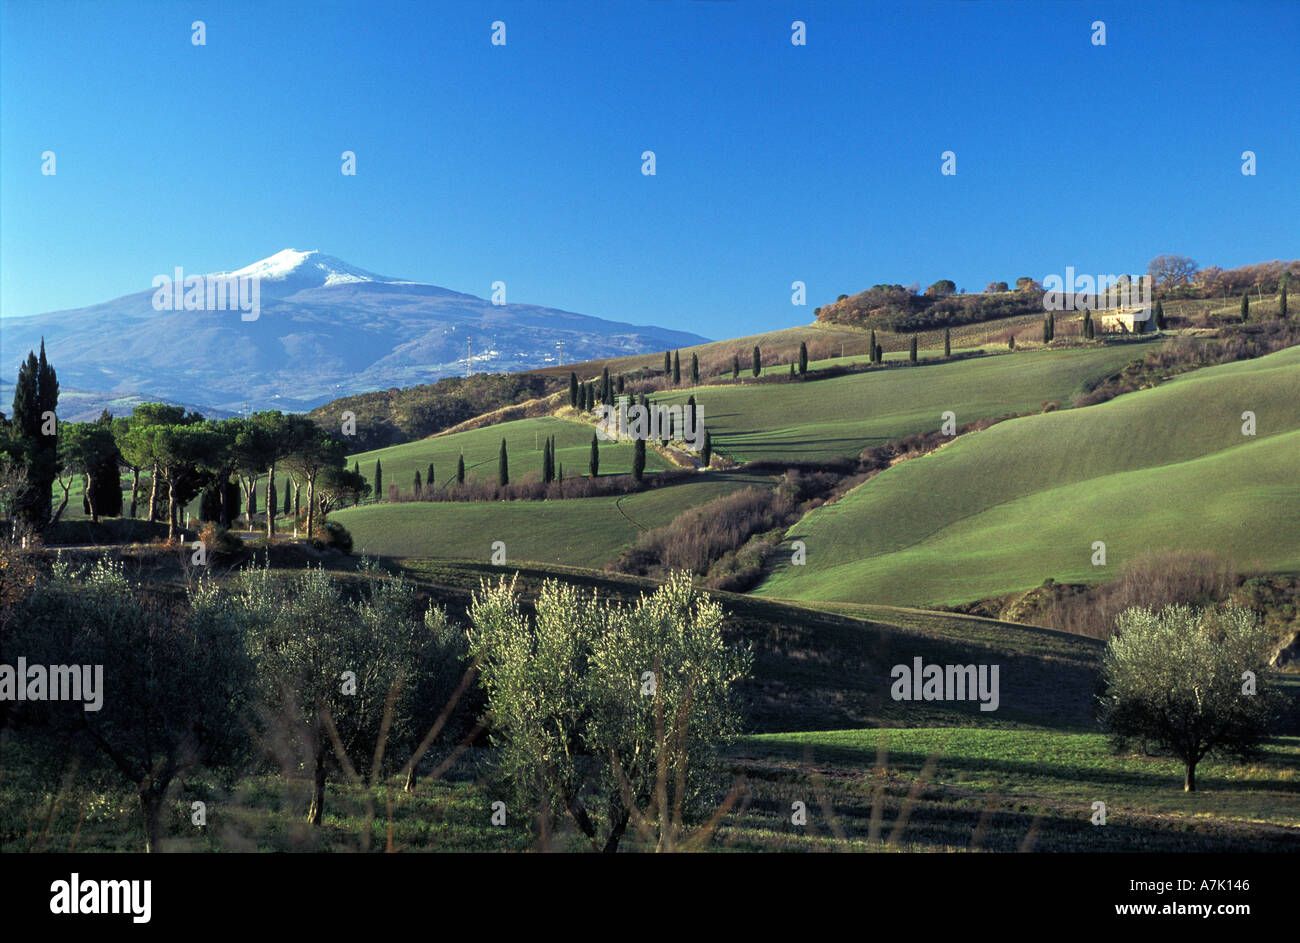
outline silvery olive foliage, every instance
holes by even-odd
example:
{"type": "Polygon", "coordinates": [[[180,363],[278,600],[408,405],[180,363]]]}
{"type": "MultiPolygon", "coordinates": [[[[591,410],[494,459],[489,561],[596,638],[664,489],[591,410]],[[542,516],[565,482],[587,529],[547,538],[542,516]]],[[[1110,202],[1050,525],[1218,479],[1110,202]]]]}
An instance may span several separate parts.
{"type": "Polygon", "coordinates": [[[309,820],[320,823],[327,772],[338,766],[362,776],[382,766],[383,752],[391,736],[406,740],[412,718],[425,637],[424,623],[412,587],[402,580],[381,578],[369,567],[365,593],[357,600],[346,600],[328,574],[318,567],[287,575],[264,566],[245,569],[236,582],[236,604],[249,620],[249,650],[256,663],[261,698],[265,705],[279,705],[279,712],[267,718],[268,728],[279,736],[283,755],[303,755],[316,780],[309,820]],[[346,672],[354,674],[354,684],[345,680],[346,672]]]}
{"type": "Polygon", "coordinates": [[[662,847],[692,816],[717,798],[715,750],[741,731],[735,686],[751,669],[752,652],[723,643],[724,612],[719,604],[696,591],[688,574],[680,573],[632,606],[615,604],[556,581],[543,583],[531,617],[523,612],[514,582],[481,586],[470,609],[470,651],[479,660],[502,769],[514,783],[525,806],[570,818],[594,849],[615,851],[629,825],[662,847]]]}
{"type": "Polygon", "coordinates": [[[121,561],[105,557],[80,565],[56,561],[48,579],[40,581],[24,603],[15,649],[25,652],[32,662],[102,665],[103,695],[100,709],[86,712],[79,703],[48,705],[58,727],[79,732],[78,744],[103,753],[138,792],[148,851],[158,851],[165,837],[164,808],[174,783],[199,767],[216,768],[243,757],[247,738],[246,710],[253,668],[244,649],[242,621],[221,600],[212,580],[204,578],[189,590],[188,606],[150,593],[126,575],[121,561]]]}
{"type": "Polygon", "coordinates": [[[1196,765],[1208,754],[1249,756],[1265,735],[1277,704],[1265,674],[1271,638],[1251,610],[1236,606],[1202,610],[1184,606],[1171,606],[1158,610],[1135,607],[1120,613],[1103,657],[1100,719],[1121,747],[1131,740],[1153,744],[1179,758],[1185,764],[1185,791],[1194,791],[1196,765]],[[1249,694],[1248,671],[1255,680],[1255,689],[1249,694]]]}

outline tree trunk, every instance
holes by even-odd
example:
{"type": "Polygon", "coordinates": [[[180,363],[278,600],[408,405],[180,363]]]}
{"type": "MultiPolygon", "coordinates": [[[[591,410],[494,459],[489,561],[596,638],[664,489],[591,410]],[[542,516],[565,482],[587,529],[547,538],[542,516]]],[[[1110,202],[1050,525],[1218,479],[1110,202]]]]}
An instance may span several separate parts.
{"type": "Polygon", "coordinates": [[[151,523],[157,519],[157,488],[159,473],[159,467],[157,462],[154,462],[151,471],[151,487],[149,503],[149,514],[148,519],[151,523]]]}
{"type": "Polygon", "coordinates": [[[616,819],[603,849],[604,853],[612,854],[616,852],[619,843],[625,831],[630,815],[627,811],[623,811],[620,816],[616,819]]]}
{"type": "Polygon", "coordinates": [[[315,518],[315,503],[314,484],[315,474],[310,474],[307,478],[307,536],[309,540],[313,534],[313,526],[315,518]]]}
{"type": "Polygon", "coordinates": [[[324,744],[320,743],[317,747],[315,758],[313,798],[308,813],[308,823],[314,826],[321,826],[325,797],[326,775],[326,756],[324,744]]]}
{"type": "Polygon", "coordinates": [[[275,516],[276,510],[273,499],[272,493],[274,485],[275,471],[275,464],[271,463],[269,467],[268,482],[266,488],[266,510],[267,532],[268,541],[274,536],[275,530],[275,516]]]}
{"type": "Polygon", "coordinates": [[[99,524],[97,510],[94,495],[94,476],[88,471],[85,476],[85,493],[86,499],[91,515],[92,524],[99,524]]]}
{"type": "Polygon", "coordinates": [[[228,529],[229,525],[228,492],[228,481],[227,476],[223,475],[218,478],[218,484],[220,496],[220,523],[221,527],[228,529]]]}
{"type": "Polygon", "coordinates": [[[1184,792],[1195,792],[1195,769],[1197,764],[1194,762],[1187,762],[1185,769],[1185,779],[1184,792]]]}
{"type": "Polygon", "coordinates": [[[59,506],[50,519],[50,524],[52,525],[58,522],[68,502],[69,498],[70,483],[66,486],[60,477],[58,481],[63,491],[63,497],[59,506]]]}
{"type": "Polygon", "coordinates": [[[403,789],[404,792],[410,793],[414,791],[416,780],[416,774],[414,764],[409,770],[403,789]]]}
{"type": "Polygon", "coordinates": [[[146,839],[146,853],[156,853],[160,852],[165,833],[163,821],[163,810],[165,790],[160,791],[151,786],[141,790],[140,797],[141,807],[144,819],[146,839]]]}
{"type": "Polygon", "coordinates": [[[139,480],[140,468],[132,466],[133,475],[132,496],[129,516],[134,520],[137,510],[137,501],[139,485],[139,480]]]}
{"type": "Polygon", "coordinates": [[[168,483],[168,542],[172,540],[175,534],[176,518],[175,520],[176,500],[176,491],[174,478],[169,478],[168,483]]]}

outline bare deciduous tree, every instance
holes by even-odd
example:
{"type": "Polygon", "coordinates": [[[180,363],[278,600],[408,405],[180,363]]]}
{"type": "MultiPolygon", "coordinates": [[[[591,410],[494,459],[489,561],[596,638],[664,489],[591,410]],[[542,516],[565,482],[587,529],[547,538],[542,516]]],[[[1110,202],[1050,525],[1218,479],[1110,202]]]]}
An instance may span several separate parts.
{"type": "Polygon", "coordinates": [[[1157,288],[1165,289],[1185,287],[1191,284],[1198,270],[1198,265],[1193,259],[1184,256],[1161,254],[1149,263],[1147,271],[1157,288]]]}

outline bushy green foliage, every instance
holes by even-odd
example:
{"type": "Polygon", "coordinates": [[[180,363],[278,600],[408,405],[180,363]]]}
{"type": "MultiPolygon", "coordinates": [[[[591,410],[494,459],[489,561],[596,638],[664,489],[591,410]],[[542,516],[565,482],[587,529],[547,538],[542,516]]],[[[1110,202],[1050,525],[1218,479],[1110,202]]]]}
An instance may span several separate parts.
{"type": "Polygon", "coordinates": [[[327,573],[317,568],[287,575],[264,566],[242,570],[236,585],[233,609],[249,624],[249,650],[255,661],[261,699],[283,753],[278,757],[288,771],[296,767],[299,755],[308,757],[315,784],[308,820],[319,825],[322,819],[327,775],[335,768],[361,778],[380,770],[389,729],[406,735],[416,708],[413,692],[425,638],[413,588],[402,580],[384,578],[371,566],[364,596],[356,600],[345,600],[327,573]]]}
{"type": "Polygon", "coordinates": [[[353,546],[353,540],[348,530],[340,523],[332,521],[327,521],[323,528],[325,535],[324,541],[325,545],[338,549],[346,553],[351,553],[353,546]]]}
{"type": "Polygon", "coordinates": [[[243,625],[209,580],[200,580],[188,593],[188,606],[152,596],[125,575],[120,561],[102,559],[81,567],[56,561],[48,578],[38,582],[24,604],[17,637],[5,640],[7,650],[21,651],[31,663],[103,665],[102,702],[98,710],[84,710],[81,702],[40,703],[48,730],[86,735],[61,744],[101,752],[137,791],[144,819],[147,850],[157,850],[165,835],[163,811],[172,783],[200,766],[220,766],[244,756],[253,667],[245,653],[243,625]]]}
{"type": "Polygon", "coordinates": [[[1200,760],[1213,752],[1249,758],[1265,737],[1277,706],[1266,673],[1271,638],[1251,611],[1235,606],[1200,611],[1186,606],[1170,606],[1158,611],[1135,607],[1121,613],[1102,660],[1101,720],[1120,746],[1134,740],[1156,745],[1178,757],[1185,764],[1185,791],[1195,790],[1195,769],[1200,760]]]}
{"type": "Polygon", "coordinates": [[[719,605],[695,592],[688,575],[680,574],[630,608],[604,603],[565,583],[544,582],[531,619],[522,612],[514,585],[504,581],[480,588],[471,607],[470,650],[480,661],[501,769],[515,786],[524,808],[569,816],[595,849],[615,851],[629,825],[665,849],[677,841],[685,824],[717,798],[713,762],[716,749],[740,732],[739,712],[732,689],[748,674],[752,653],[726,646],[722,640],[723,612],[719,605]]]}

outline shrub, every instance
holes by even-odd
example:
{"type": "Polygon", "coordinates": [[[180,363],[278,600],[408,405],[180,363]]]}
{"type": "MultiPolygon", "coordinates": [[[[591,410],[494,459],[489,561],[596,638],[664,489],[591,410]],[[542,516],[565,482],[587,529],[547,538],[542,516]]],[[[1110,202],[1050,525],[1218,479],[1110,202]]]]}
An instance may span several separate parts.
{"type": "Polygon", "coordinates": [[[237,535],[216,523],[211,521],[204,524],[199,536],[208,552],[227,556],[231,556],[239,553],[245,549],[244,541],[237,535]]]}
{"type": "Polygon", "coordinates": [[[1173,605],[1204,607],[1226,599],[1239,581],[1233,563],[1208,551],[1164,550],[1144,553],[1127,562],[1119,577],[1109,582],[1090,587],[1082,593],[1058,599],[1044,613],[1042,625],[1094,638],[1107,638],[1113,630],[1116,618],[1121,612],[1134,607],[1156,610],[1173,605]]]}
{"type": "Polygon", "coordinates": [[[332,521],[327,521],[323,528],[325,545],[340,550],[349,555],[353,548],[353,539],[350,533],[342,524],[332,521]]]}

